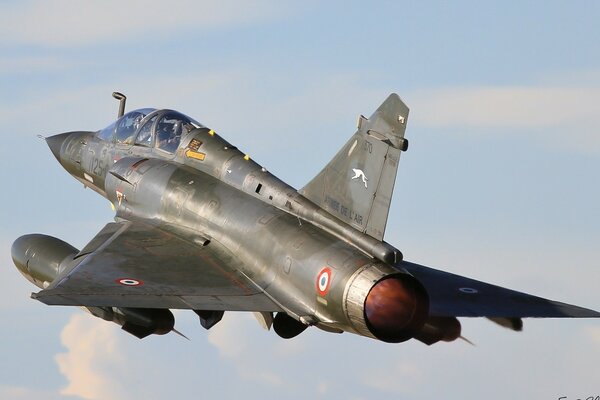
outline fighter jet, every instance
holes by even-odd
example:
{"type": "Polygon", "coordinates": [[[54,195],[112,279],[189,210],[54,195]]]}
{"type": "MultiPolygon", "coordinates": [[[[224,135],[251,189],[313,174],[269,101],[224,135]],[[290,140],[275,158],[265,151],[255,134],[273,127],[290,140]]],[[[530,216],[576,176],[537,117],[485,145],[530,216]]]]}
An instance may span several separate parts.
{"type": "Polygon", "coordinates": [[[61,166],[77,180],[109,200],[116,211],[115,220],[109,223],[81,250],[53,237],[39,234],[23,235],[12,244],[12,258],[19,271],[42,290],[31,296],[48,305],[78,306],[103,319],[121,325],[124,330],[140,338],[174,331],[173,309],[194,310],[206,330],[220,321],[225,311],[252,311],[262,326],[274,330],[281,338],[293,338],[310,326],[334,333],[347,332],[386,342],[396,343],[415,339],[428,345],[461,337],[460,317],[485,317],[502,326],[518,331],[522,329],[522,318],[600,318],[596,311],[526,294],[403,260],[401,251],[383,240],[400,156],[408,147],[405,131],[410,111],[398,95],[392,93],[369,118],[359,117],[356,132],[318,175],[299,191],[285,183],[211,129],[175,110],[145,108],[124,113],[126,97],[117,92],[112,95],[120,101],[118,119],[102,130],[61,133],[44,139],[61,166]]]}

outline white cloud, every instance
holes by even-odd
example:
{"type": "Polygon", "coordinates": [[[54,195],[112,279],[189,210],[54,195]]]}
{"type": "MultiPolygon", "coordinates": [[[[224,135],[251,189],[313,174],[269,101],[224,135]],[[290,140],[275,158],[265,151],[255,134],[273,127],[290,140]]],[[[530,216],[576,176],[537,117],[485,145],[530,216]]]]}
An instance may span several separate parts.
{"type": "MultiPolygon", "coordinates": [[[[217,348],[222,356],[232,361],[240,377],[247,380],[254,381],[271,386],[281,386],[284,382],[281,376],[280,376],[268,367],[264,366],[262,361],[273,358],[272,345],[267,348],[260,349],[260,344],[247,335],[240,334],[248,323],[247,319],[252,318],[250,314],[232,313],[226,313],[222,321],[208,332],[208,341],[217,348]]],[[[278,340],[271,335],[268,335],[271,341],[278,340]]]]}
{"type": "Polygon", "coordinates": [[[600,87],[596,86],[587,87],[580,84],[563,86],[515,86],[455,87],[418,91],[411,96],[411,122],[425,127],[446,128],[464,128],[468,133],[477,130],[477,134],[498,134],[498,130],[502,130],[502,135],[525,136],[533,137],[536,141],[554,147],[567,148],[588,153],[600,153],[600,87]]]}
{"type": "Polygon", "coordinates": [[[60,0],[50,2],[39,0],[25,1],[4,3],[0,8],[0,43],[25,43],[52,46],[75,46],[112,40],[140,38],[146,35],[154,38],[188,30],[205,31],[213,29],[239,26],[272,18],[283,12],[280,3],[267,0],[248,2],[233,0],[206,1],[178,0],[150,4],[146,1],[134,0],[124,2],[116,0],[94,1],[60,0]]]}
{"type": "Polygon", "coordinates": [[[61,390],[61,394],[80,397],[86,399],[123,399],[127,398],[119,380],[114,378],[119,375],[119,370],[125,361],[120,352],[117,341],[118,340],[114,327],[107,323],[83,314],[74,314],[61,333],[61,342],[67,349],[66,353],[57,354],[55,358],[61,373],[68,379],[68,385],[61,390]]]}

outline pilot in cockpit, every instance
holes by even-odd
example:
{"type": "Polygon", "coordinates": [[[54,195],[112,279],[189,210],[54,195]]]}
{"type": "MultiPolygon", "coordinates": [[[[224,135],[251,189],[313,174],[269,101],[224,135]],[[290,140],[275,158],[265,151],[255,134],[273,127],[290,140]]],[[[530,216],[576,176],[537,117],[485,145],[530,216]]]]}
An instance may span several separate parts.
{"type": "Polygon", "coordinates": [[[178,120],[163,120],[164,121],[160,121],[157,127],[157,132],[158,148],[171,153],[175,152],[179,145],[181,139],[182,129],[182,122],[178,120]]]}

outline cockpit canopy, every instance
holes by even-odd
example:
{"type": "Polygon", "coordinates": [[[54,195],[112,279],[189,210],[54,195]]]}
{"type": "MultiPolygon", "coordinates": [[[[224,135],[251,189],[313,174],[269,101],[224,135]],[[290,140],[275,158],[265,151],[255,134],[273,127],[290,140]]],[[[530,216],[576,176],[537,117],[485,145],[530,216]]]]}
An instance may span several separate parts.
{"type": "Polygon", "coordinates": [[[129,112],[107,127],[97,133],[97,137],[102,140],[116,142],[117,144],[132,145],[147,147],[153,147],[170,153],[174,153],[178,147],[182,136],[195,129],[204,127],[203,125],[179,112],[167,109],[163,110],[158,110],[150,108],[145,108],[129,112]]]}

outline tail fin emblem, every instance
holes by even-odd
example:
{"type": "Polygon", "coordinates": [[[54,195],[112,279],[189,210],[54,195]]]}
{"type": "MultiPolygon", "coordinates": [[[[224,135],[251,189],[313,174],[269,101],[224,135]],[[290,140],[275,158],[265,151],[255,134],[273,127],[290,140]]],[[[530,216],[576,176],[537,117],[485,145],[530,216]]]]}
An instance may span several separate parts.
{"type": "Polygon", "coordinates": [[[368,179],[365,175],[363,171],[361,169],[357,169],[353,168],[352,171],[353,171],[355,175],[351,178],[352,180],[356,179],[361,178],[363,183],[364,183],[366,189],[368,187],[367,184],[368,179]]]}

